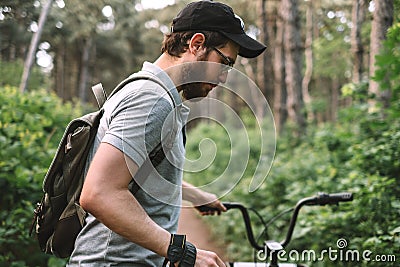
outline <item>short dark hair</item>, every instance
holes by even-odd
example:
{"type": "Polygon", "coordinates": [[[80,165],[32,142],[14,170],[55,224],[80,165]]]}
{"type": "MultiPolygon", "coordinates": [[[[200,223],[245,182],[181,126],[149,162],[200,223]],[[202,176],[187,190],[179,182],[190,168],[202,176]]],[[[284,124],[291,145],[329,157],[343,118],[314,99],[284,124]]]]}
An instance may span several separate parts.
{"type": "Polygon", "coordinates": [[[207,51],[213,47],[221,47],[227,44],[229,40],[223,35],[217,32],[211,31],[185,31],[181,32],[175,32],[166,34],[163,41],[161,51],[163,53],[165,52],[172,56],[179,57],[188,49],[188,42],[192,37],[196,33],[201,33],[205,35],[205,41],[204,45],[207,49],[207,51]]]}

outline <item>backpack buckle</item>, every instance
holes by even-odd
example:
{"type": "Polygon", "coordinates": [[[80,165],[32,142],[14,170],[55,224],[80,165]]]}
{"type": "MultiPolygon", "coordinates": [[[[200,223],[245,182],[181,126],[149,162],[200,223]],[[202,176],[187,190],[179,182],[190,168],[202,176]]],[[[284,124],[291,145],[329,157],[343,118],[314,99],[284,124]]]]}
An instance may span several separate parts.
{"type": "Polygon", "coordinates": [[[34,215],[31,225],[29,233],[29,236],[31,236],[35,225],[36,225],[37,219],[41,214],[42,212],[42,202],[38,203],[36,204],[36,208],[34,210],[34,215]]]}

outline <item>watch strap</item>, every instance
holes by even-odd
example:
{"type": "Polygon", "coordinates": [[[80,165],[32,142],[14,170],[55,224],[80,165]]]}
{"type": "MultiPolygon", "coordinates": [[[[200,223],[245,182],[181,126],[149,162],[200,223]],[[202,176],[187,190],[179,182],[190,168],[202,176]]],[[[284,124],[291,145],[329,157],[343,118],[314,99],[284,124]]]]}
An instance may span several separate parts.
{"type": "Polygon", "coordinates": [[[186,243],[186,237],[185,235],[171,234],[170,244],[168,248],[167,255],[167,257],[171,263],[175,263],[181,260],[184,254],[185,247],[186,243]]]}
{"type": "Polygon", "coordinates": [[[194,245],[187,241],[186,240],[186,235],[171,234],[170,244],[168,248],[167,254],[167,258],[164,263],[164,267],[167,261],[171,262],[171,267],[174,263],[179,262],[179,267],[194,267],[196,259],[197,251],[194,245]]]}
{"type": "Polygon", "coordinates": [[[180,262],[178,267],[193,267],[195,266],[197,251],[195,246],[189,242],[187,240],[186,245],[186,247],[184,253],[184,254],[180,262]]]}

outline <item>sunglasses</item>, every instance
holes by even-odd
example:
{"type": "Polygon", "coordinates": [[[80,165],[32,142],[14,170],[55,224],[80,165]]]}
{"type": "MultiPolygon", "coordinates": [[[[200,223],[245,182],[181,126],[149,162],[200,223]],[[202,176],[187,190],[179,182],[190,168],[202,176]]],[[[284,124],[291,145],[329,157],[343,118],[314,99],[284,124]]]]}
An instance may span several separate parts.
{"type": "Polygon", "coordinates": [[[223,73],[230,72],[232,69],[235,62],[226,56],[218,49],[214,47],[211,48],[215,51],[216,51],[223,60],[224,66],[222,69],[222,71],[223,73]]]}

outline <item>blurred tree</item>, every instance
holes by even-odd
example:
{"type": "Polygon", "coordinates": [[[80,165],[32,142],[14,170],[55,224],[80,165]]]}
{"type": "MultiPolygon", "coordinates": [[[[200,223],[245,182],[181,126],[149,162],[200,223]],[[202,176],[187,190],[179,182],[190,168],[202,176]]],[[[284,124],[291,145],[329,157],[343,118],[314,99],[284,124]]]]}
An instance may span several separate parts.
{"type": "MultiPolygon", "coordinates": [[[[93,49],[93,40],[96,34],[98,25],[103,19],[102,10],[105,5],[105,1],[101,0],[97,0],[86,2],[72,0],[67,2],[65,7],[59,9],[55,17],[61,28],[61,38],[55,39],[61,43],[54,43],[55,49],[60,51],[61,57],[66,52],[67,57],[62,58],[65,60],[56,60],[56,70],[64,72],[55,76],[61,79],[61,81],[57,80],[55,84],[58,88],[58,82],[62,82],[61,88],[70,88],[69,94],[65,95],[67,99],[72,99],[72,97],[79,97],[81,101],[86,102],[87,100],[88,82],[91,76],[89,63],[93,49]],[[67,48],[69,51],[62,51],[67,48]],[[57,66],[57,64],[62,64],[62,66],[57,66]]],[[[58,30],[54,33],[60,33],[58,30]]]]}
{"type": "MultiPolygon", "coordinates": [[[[311,105],[307,105],[307,115],[315,114],[318,122],[336,119],[338,106],[346,103],[341,98],[339,89],[357,75],[353,69],[368,69],[368,50],[370,23],[363,23],[361,29],[356,30],[358,24],[350,23],[352,5],[357,0],[340,0],[332,1],[322,0],[312,1],[314,19],[312,24],[313,40],[311,47],[306,35],[312,33],[306,27],[296,28],[298,44],[292,41],[281,42],[280,35],[290,33],[281,29],[281,19],[286,18],[284,9],[277,7],[285,2],[275,0],[237,1],[225,0],[246,22],[245,30],[257,38],[267,43],[267,50],[263,57],[246,61],[238,60],[237,67],[241,70],[251,70],[254,74],[254,78],[273,106],[277,127],[281,129],[286,120],[287,114],[286,84],[282,84],[282,79],[292,80],[290,72],[284,63],[291,58],[281,51],[283,43],[287,46],[294,45],[286,51],[296,51],[298,61],[293,69],[300,78],[297,91],[304,75],[302,92],[298,95],[306,101],[306,83],[312,100],[311,105]],[[357,49],[365,51],[362,63],[353,62],[350,46],[354,40],[351,36],[351,31],[358,32],[362,44],[358,42],[357,49]],[[267,69],[273,65],[273,71],[267,69]],[[266,88],[273,85],[273,89],[266,88]],[[276,94],[272,98],[272,91],[276,94]]],[[[121,79],[140,68],[144,60],[153,61],[159,56],[163,33],[168,32],[171,18],[191,0],[176,0],[174,4],[161,9],[142,9],[136,4],[140,1],[118,0],[98,0],[85,3],[73,0],[64,2],[60,0],[54,3],[43,33],[42,41],[51,45],[47,52],[52,58],[54,66],[50,73],[54,90],[67,101],[77,97],[87,101],[94,101],[90,94],[89,85],[101,81],[109,92],[121,79]],[[105,7],[109,14],[102,14],[105,7]]],[[[39,1],[6,0],[1,2],[0,29],[0,55],[2,60],[24,60],[32,34],[31,29],[36,27],[40,9],[39,1]]],[[[297,20],[307,26],[307,7],[311,2],[299,1],[297,20]]],[[[300,118],[305,116],[305,109],[296,108],[300,118]]],[[[369,21],[370,13],[365,13],[365,21],[369,21]]],[[[364,11],[368,3],[373,2],[364,0],[364,11]]],[[[243,106],[237,106],[239,111],[243,106]]]]}
{"type": "Polygon", "coordinates": [[[30,29],[32,22],[37,20],[40,11],[39,7],[33,6],[34,0],[6,0],[0,2],[0,13],[3,18],[0,21],[0,59],[7,61],[11,61],[25,58],[25,54],[27,50],[32,33],[30,29]]]}
{"type": "MultiPolygon", "coordinates": [[[[386,39],[387,29],[392,25],[393,21],[393,11],[394,9],[393,0],[382,0],[378,1],[374,1],[374,9],[373,17],[371,33],[370,42],[370,77],[374,76],[376,68],[376,55],[378,55],[382,46],[382,41],[386,39]]],[[[382,90],[385,89],[385,91],[380,91],[378,83],[374,80],[370,80],[369,87],[369,92],[375,95],[377,99],[381,100],[385,106],[389,106],[390,94],[390,88],[381,88],[382,90]]],[[[373,105],[377,102],[374,101],[369,102],[373,105]]]]}
{"type": "Polygon", "coordinates": [[[366,8],[367,8],[365,0],[353,0],[352,15],[352,24],[353,26],[351,30],[351,45],[353,57],[353,61],[352,82],[357,83],[361,82],[362,78],[363,70],[363,65],[364,49],[362,41],[361,31],[362,25],[365,19],[366,8]]]}
{"type": "MultiPolygon", "coordinates": [[[[267,64],[272,55],[272,51],[268,48],[264,53],[257,58],[257,68],[256,81],[259,87],[271,105],[273,105],[273,71],[272,64],[267,64]]],[[[268,28],[268,23],[269,19],[267,15],[272,14],[267,12],[267,0],[257,0],[257,11],[258,13],[257,26],[260,32],[259,39],[262,43],[267,44],[270,42],[270,38],[268,28]]],[[[262,105],[260,108],[258,103],[256,106],[258,117],[262,118],[263,114],[262,115],[263,110],[262,105]]]]}
{"type": "Polygon", "coordinates": [[[306,125],[305,117],[303,111],[304,102],[301,88],[302,74],[302,45],[300,33],[301,32],[300,21],[300,17],[297,0],[282,0],[282,14],[284,21],[284,37],[285,65],[286,75],[285,79],[287,90],[287,105],[289,118],[297,125],[299,130],[298,135],[304,134],[306,125]]]}
{"type": "Polygon", "coordinates": [[[273,60],[274,78],[274,106],[273,106],[276,128],[278,133],[282,133],[283,127],[286,121],[287,117],[287,109],[286,105],[287,93],[286,87],[285,80],[286,71],[284,61],[285,63],[285,55],[283,47],[284,41],[284,26],[282,10],[279,6],[276,10],[277,14],[276,19],[276,30],[274,46],[274,56],[273,60]]]}
{"type": "Polygon", "coordinates": [[[48,38],[52,38],[55,57],[55,87],[59,95],[68,100],[78,96],[83,101],[94,100],[88,96],[90,85],[101,81],[109,92],[119,81],[138,68],[137,64],[138,58],[143,52],[140,30],[137,20],[137,12],[135,8],[135,2],[123,0],[116,0],[108,1],[98,0],[89,2],[68,2],[65,8],[59,9],[53,20],[55,26],[48,33],[48,38]]]}
{"type": "Polygon", "coordinates": [[[51,6],[53,2],[53,0],[47,0],[47,2],[43,5],[38,22],[37,29],[34,33],[31,40],[28,53],[24,64],[23,72],[20,85],[20,88],[19,88],[22,93],[25,92],[26,88],[33,62],[34,62],[37,48],[44,28],[47,17],[50,11],[51,6]]]}
{"type": "Polygon", "coordinates": [[[337,111],[342,102],[341,100],[340,89],[342,85],[348,83],[351,73],[351,67],[350,30],[352,26],[350,22],[352,2],[347,0],[336,1],[335,2],[322,0],[315,3],[315,29],[313,45],[314,55],[314,60],[313,77],[310,84],[310,93],[313,98],[312,104],[312,108],[316,116],[317,123],[321,123],[335,120],[337,116],[337,111]]]}
{"type": "Polygon", "coordinates": [[[306,27],[305,32],[306,30],[305,36],[306,34],[305,41],[305,69],[304,76],[302,80],[302,92],[308,119],[311,123],[314,119],[314,114],[311,103],[312,101],[309,91],[309,85],[311,81],[312,77],[313,69],[313,45],[312,47],[313,42],[314,24],[313,8],[312,1],[306,0],[306,27]]]}

